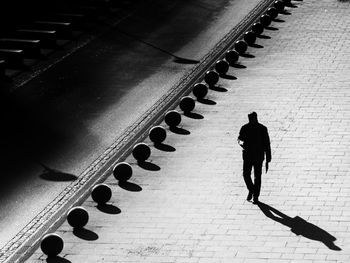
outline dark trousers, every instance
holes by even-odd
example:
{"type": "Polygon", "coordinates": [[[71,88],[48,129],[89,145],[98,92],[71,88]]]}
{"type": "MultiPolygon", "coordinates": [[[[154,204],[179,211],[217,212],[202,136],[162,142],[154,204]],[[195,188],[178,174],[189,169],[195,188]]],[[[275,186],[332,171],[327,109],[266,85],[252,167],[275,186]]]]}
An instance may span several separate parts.
{"type": "Polygon", "coordinates": [[[258,198],[260,194],[261,184],[261,178],[263,161],[254,161],[245,159],[244,161],[243,159],[243,176],[247,187],[249,191],[249,192],[253,193],[254,197],[254,198],[258,198]],[[254,184],[253,184],[251,176],[251,171],[253,166],[254,168],[254,184]]]}

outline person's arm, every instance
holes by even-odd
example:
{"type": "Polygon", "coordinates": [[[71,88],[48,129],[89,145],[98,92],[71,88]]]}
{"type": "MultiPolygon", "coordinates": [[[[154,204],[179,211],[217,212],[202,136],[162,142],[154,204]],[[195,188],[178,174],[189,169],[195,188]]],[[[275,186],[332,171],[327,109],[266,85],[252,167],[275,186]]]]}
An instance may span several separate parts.
{"type": "Polygon", "coordinates": [[[265,140],[264,144],[265,146],[266,162],[271,162],[271,157],[272,159],[271,152],[270,139],[269,137],[268,130],[266,127],[265,134],[265,140]]]}
{"type": "Polygon", "coordinates": [[[244,130],[244,129],[243,126],[240,130],[239,135],[237,141],[239,145],[243,148],[244,148],[244,144],[245,138],[244,133],[245,135],[244,130]]]}

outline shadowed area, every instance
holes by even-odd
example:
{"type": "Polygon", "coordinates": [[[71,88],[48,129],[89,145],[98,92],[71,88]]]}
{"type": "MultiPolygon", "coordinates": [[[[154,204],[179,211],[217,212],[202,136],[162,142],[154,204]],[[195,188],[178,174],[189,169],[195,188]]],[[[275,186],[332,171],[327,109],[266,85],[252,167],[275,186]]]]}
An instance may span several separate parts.
{"type": "Polygon", "coordinates": [[[161,168],[157,165],[151,162],[145,161],[140,161],[136,164],[138,164],[138,166],[146,170],[153,171],[159,171],[161,168]]]}
{"type": "Polygon", "coordinates": [[[41,175],[40,173],[40,178],[50,181],[73,181],[77,179],[77,176],[76,176],[72,174],[62,172],[55,169],[53,169],[46,167],[43,173],[41,175]]]}
{"type": "Polygon", "coordinates": [[[246,66],[238,63],[234,63],[236,64],[230,65],[234,68],[243,69],[248,68],[246,66]]]}
{"type": "Polygon", "coordinates": [[[173,61],[176,63],[183,64],[197,64],[201,62],[197,60],[187,59],[188,58],[175,57],[173,61]]]}
{"type": "MultiPolygon", "coordinates": [[[[50,65],[39,71],[34,68],[33,72],[26,74],[25,79],[7,83],[2,86],[0,101],[2,127],[0,131],[0,158],[1,174],[0,197],[2,213],[0,217],[0,227],[3,231],[0,242],[3,246],[41,210],[54,199],[109,147],[113,144],[115,140],[179,80],[189,70],[231,29],[232,24],[221,28],[219,34],[212,35],[210,30],[215,29],[218,20],[224,21],[229,19],[220,15],[232,12],[226,8],[232,5],[230,0],[206,1],[195,1],[203,7],[193,8],[193,2],[162,0],[163,1],[117,1],[118,3],[130,2],[130,9],[117,8],[118,16],[130,15],[117,22],[118,28],[112,23],[108,25],[101,20],[98,28],[102,29],[98,36],[79,49],[80,42],[71,41],[78,49],[51,65],[50,60],[46,61],[50,65]],[[43,172],[39,161],[51,168],[43,172]],[[117,28],[137,37],[137,39],[121,33],[117,28]],[[23,216],[19,216],[25,208],[29,210],[23,216]],[[23,84],[19,89],[13,89],[18,83],[23,84]],[[208,39],[204,46],[202,39],[208,39]],[[12,222],[11,227],[7,227],[8,222],[12,222]],[[152,45],[146,45],[146,41],[152,45]]],[[[2,28],[8,28],[11,24],[6,16],[2,16],[2,28]]],[[[34,15],[25,8],[19,9],[14,5],[21,14],[34,15]]],[[[61,7],[62,3],[67,1],[53,1],[61,7]]],[[[2,8],[0,13],[4,14],[6,10],[2,8]]],[[[128,187],[132,190],[140,190],[134,187],[128,187]]],[[[102,3],[111,1],[93,1],[102,3]]],[[[47,5],[52,4],[41,0],[47,5]]]]}
{"type": "Polygon", "coordinates": [[[181,64],[197,64],[201,61],[186,58],[180,57],[160,47],[148,42],[143,40],[137,36],[129,32],[126,32],[117,28],[114,29],[117,30],[117,31],[135,40],[153,48],[161,52],[171,56],[174,57],[173,62],[181,64]]]}
{"type": "Polygon", "coordinates": [[[298,216],[292,218],[284,214],[278,210],[264,203],[260,202],[258,206],[265,215],[269,218],[290,228],[293,233],[299,236],[300,235],[311,240],[319,241],[323,243],[330,249],[333,250],[340,251],[341,249],[333,243],[336,241],[336,238],[330,234],[328,232],[313,224],[308,222],[302,218],[298,216]]]}
{"type": "Polygon", "coordinates": [[[284,23],[285,21],[285,20],[278,18],[276,18],[272,20],[273,22],[284,23]]]}
{"type": "Polygon", "coordinates": [[[242,54],[239,55],[246,58],[254,58],[256,57],[252,54],[248,53],[244,53],[242,54]]]}
{"type": "Polygon", "coordinates": [[[250,47],[257,48],[264,48],[264,46],[257,44],[253,43],[255,44],[251,44],[250,47]]]}
{"type": "Polygon", "coordinates": [[[64,258],[59,256],[54,256],[56,257],[48,257],[46,260],[47,263],[70,263],[72,262],[64,258]]]}
{"type": "Polygon", "coordinates": [[[189,118],[196,119],[203,119],[204,117],[204,116],[198,113],[190,112],[185,112],[184,115],[185,116],[189,118]]]}
{"type": "MultiPolygon", "coordinates": [[[[69,132],[73,129],[77,132],[87,133],[86,128],[79,120],[74,121],[68,116],[64,116],[50,106],[51,100],[44,101],[39,99],[32,103],[31,97],[25,98],[15,93],[11,94],[2,94],[0,98],[0,115],[2,122],[2,127],[0,131],[0,163],[2,170],[0,191],[4,194],[11,189],[13,185],[17,186],[26,181],[31,180],[39,174],[40,178],[50,181],[62,182],[73,181],[77,179],[77,176],[54,169],[43,164],[45,159],[49,159],[58,151],[63,151],[76,140],[76,136],[69,132]],[[37,170],[41,167],[45,168],[42,173],[37,170]],[[35,175],[31,172],[36,169],[35,175]],[[64,118],[66,121],[62,128],[64,118]]],[[[90,137],[92,143],[99,141],[93,136],[90,137]]]]}
{"type": "Polygon", "coordinates": [[[226,74],[221,74],[220,77],[224,79],[232,80],[236,80],[238,78],[232,75],[226,74]]]}
{"type": "Polygon", "coordinates": [[[191,132],[183,128],[179,127],[169,127],[169,130],[174,133],[176,134],[183,135],[189,135],[190,133],[191,132]]]}
{"type": "Polygon", "coordinates": [[[77,237],[84,240],[90,241],[94,241],[98,239],[98,235],[94,232],[85,228],[74,228],[73,230],[73,234],[77,237]]]}
{"type": "Polygon", "coordinates": [[[154,147],[159,150],[167,152],[173,152],[177,150],[172,146],[167,144],[161,143],[156,143],[158,144],[154,144],[154,147]]]}
{"type": "Polygon", "coordinates": [[[208,88],[214,91],[221,92],[225,92],[229,91],[225,88],[218,86],[211,86],[208,88]]]}
{"type": "Polygon", "coordinates": [[[274,31],[278,31],[279,29],[275,27],[269,26],[264,28],[267,30],[274,31]]]}
{"type": "Polygon", "coordinates": [[[264,34],[261,35],[257,35],[257,38],[264,39],[271,39],[271,37],[267,35],[262,35],[264,34]]]}
{"type": "Polygon", "coordinates": [[[204,98],[201,98],[197,99],[198,102],[203,104],[210,105],[214,105],[218,104],[214,101],[210,99],[204,98]]]}
{"type": "Polygon", "coordinates": [[[121,212],[121,210],[117,207],[111,204],[98,204],[96,207],[98,210],[104,213],[109,214],[120,214],[121,212]]]}
{"type": "Polygon", "coordinates": [[[134,183],[129,182],[125,181],[126,182],[119,181],[118,183],[119,187],[120,187],[125,190],[133,192],[138,192],[142,191],[142,187],[134,183]]]}

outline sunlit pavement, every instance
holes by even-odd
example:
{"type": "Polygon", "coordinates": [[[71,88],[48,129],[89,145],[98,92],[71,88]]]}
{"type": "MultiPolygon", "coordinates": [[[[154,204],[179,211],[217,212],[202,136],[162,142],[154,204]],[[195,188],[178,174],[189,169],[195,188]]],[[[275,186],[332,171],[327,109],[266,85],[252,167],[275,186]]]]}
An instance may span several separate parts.
{"type": "MultiPolygon", "coordinates": [[[[131,155],[126,161],[132,164],[134,173],[128,185],[120,187],[112,175],[105,181],[113,188],[113,196],[108,209],[98,209],[90,198],[83,203],[90,216],[86,229],[80,234],[74,233],[66,221],[57,231],[65,242],[64,248],[56,262],[282,262],[350,262],[350,126],[350,18],[349,14],[350,2],[321,0],[295,2],[298,8],[287,8],[291,15],[281,15],[257,41],[256,46],[248,49],[248,56],[239,58],[241,67],[231,68],[228,74],[238,79],[220,79],[219,89],[209,91],[207,104],[197,103],[194,116],[182,116],[182,123],[176,133],[169,131],[164,147],[160,150],[151,146],[152,153],[148,164],[140,167],[131,155]],[[257,111],[260,122],[268,127],[272,144],[272,161],[268,173],[263,175],[260,205],[255,205],[245,200],[247,193],[241,173],[242,169],[241,151],[236,141],[240,127],[247,122],[247,113],[253,110],[257,111]]],[[[27,262],[46,261],[46,257],[39,249],[27,262]]]]}

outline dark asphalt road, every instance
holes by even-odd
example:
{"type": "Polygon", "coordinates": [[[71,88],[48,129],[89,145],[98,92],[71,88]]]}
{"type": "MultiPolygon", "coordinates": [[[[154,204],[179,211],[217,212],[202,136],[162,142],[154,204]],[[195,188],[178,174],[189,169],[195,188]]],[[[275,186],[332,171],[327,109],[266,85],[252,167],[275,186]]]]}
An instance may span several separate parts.
{"type": "Polygon", "coordinates": [[[85,169],[113,143],[118,136],[177,82],[185,72],[192,68],[194,64],[184,64],[174,63],[172,57],[121,33],[120,30],[130,33],[146,41],[185,58],[199,60],[236,24],[256,5],[258,1],[228,0],[213,1],[205,0],[195,1],[156,1],[146,9],[139,10],[110,31],[59,63],[25,85],[19,92],[2,104],[7,120],[2,131],[1,185],[0,210],[1,247],[7,242],[37,214],[75,178],[79,176],[85,169]],[[44,168],[54,169],[59,172],[48,171],[44,168]]]}

